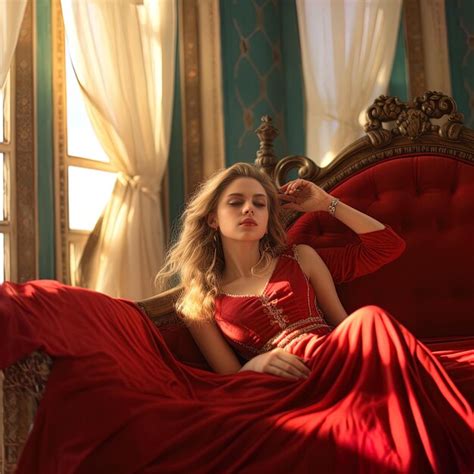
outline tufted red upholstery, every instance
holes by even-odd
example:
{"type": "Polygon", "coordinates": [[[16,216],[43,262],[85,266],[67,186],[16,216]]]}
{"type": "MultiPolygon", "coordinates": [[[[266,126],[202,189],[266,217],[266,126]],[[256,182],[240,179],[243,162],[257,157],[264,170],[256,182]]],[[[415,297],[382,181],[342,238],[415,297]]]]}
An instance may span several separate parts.
{"type": "MultiPolygon", "coordinates": [[[[333,189],[332,193],[350,205],[388,224],[406,240],[407,248],[403,255],[397,260],[374,273],[339,286],[339,293],[346,309],[350,312],[364,305],[375,304],[384,307],[419,337],[458,335],[474,335],[474,165],[448,157],[424,155],[402,157],[379,163],[354,175],[333,189]]],[[[313,222],[304,223],[319,234],[319,248],[342,244],[342,237],[353,241],[353,234],[325,213],[313,216],[313,222]]]]}

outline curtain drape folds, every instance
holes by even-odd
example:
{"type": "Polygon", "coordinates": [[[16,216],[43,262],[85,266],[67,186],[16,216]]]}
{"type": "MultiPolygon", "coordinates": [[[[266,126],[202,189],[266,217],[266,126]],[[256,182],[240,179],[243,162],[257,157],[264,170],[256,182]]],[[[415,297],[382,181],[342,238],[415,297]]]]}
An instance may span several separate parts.
{"type": "Polygon", "coordinates": [[[112,195],[96,228],[87,242],[78,270],[80,284],[111,295],[135,299],[145,298],[156,292],[153,285],[154,277],[162,264],[165,245],[160,197],[160,185],[165,171],[169,150],[173,93],[176,32],[176,2],[165,0],[136,2],[95,0],[84,2],[61,0],[67,39],[72,62],[95,131],[112,164],[119,172],[112,195]]]}
{"type": "Polygon", "coordinates": [[[402,0],[367,0],[363,1],[339,0],[296,0],[302,57],[306,102],[306,154],[322,167],[330,163],[336,154],[360,135],[359,116],[376,96],[386,92],[393,64],[402,0]]]}
{"type": "Polygon", "coordinates": [[[6,80],[17,42],[27,3],[27,0],[0,0],[0,90],[2,89],[6,80]]]}

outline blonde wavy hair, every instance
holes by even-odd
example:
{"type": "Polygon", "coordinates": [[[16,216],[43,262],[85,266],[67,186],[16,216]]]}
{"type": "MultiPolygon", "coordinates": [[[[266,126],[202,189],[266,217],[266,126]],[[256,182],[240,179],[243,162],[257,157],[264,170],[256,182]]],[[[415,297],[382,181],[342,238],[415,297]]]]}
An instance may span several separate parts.
{"type": "Polygon", "coordinates": [[[205,182],[200,185],[190,200],[180,220],[180,232],[178,240],[168,250],[164,265],[156,276],[155,283],[160,290],[166,289],[178,278],[183,289],[176,303],[176,310],[186,319],[194,322],[213,319],[215,298],[219,293],[219,280],[225,267],[224,256],[219,233],[210,227],[207,220],[210,213],[216,212],[219,199],[226,187],[236,179],[244,177],[256,179],[263,187],[268,197],[267,201],[269,216],[267,235],[260,240],[260,260],[252,269],[253,274],[263,273],[274,258],[281,254],[286,245],[286,233],[280,218],[280,205],[276,186],[266,174],[255,166],[247,163],[236,163],[228,168],[218,171],[205,182]]]}

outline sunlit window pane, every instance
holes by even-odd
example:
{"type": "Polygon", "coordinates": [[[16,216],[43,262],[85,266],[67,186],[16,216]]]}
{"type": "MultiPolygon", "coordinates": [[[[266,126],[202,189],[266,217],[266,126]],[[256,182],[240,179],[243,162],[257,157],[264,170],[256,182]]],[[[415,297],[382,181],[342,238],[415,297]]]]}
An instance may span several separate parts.
{"type": "Polygon", "coordinates": [[[109,159],[99,142],[89,119],[80,90],[69,55],[68,53],[66,56],[66,77],[67,111],[67,129],[68,155],[80,157],[109,163],[109,159]]]}
{"type": "Polygon", "coordinates": [[[68,171],[69,197],[69,225],[70,229],[79,230],[85,230],[89,231],[93,229],[95,224],[100,216],[111,194],[116,178],[116,174],[114,173],[79,167],[70,166],[68,171]]]}
{"type": "Polygon", "coordinates": [[[0,232],[0,283],[3,283],[5,278],[5,263],[4,265],[5,260],[4,255],[5,257],[4,241],[5,243],[4,234],[0,232]]]}
{"type": "Polygon", "coordinates": [[[4,220],[4,209],[5,195],[4,197],[5,192],[4,173],[4,156],[1,152],[0,155],[0,220],[4,220]]]}

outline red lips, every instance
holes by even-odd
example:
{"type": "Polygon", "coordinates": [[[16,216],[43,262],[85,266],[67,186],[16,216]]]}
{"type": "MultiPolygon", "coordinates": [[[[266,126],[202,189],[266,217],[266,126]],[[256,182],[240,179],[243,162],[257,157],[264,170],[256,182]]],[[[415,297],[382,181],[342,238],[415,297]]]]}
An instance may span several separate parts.
{"type": "Polygon", "coordinates": [[[256,221],[250,218],[247,218],[240,222],[240,225],[257,225],[256,221]]]}

